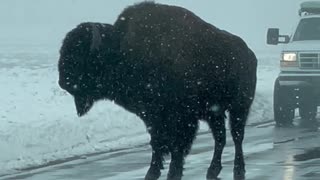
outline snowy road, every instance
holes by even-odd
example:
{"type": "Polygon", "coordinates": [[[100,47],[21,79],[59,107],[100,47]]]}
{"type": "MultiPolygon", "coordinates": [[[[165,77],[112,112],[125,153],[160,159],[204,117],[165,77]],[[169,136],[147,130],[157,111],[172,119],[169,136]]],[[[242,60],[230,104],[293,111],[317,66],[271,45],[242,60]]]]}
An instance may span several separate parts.
{"type": "MultiPolygon", "coordinates": [[[[248,126],[246,130],[246,136],[244,144],[244,148],[246,160],[246,167],[247,171],[246,180],[254,180],[258,179],[265,180],[318,180],[320,176],[320,148],[318,142],[320,142],[320,134],[318,128],[309,129],[300,127],[288,128],[275,128],[273,123],[266,123],[255,126],[248,126]]],[[[143,179],[144,175],[147,170],[150,161],[151,149],[147,144],[130,149],[126,149],[102,154],[39,169],[28,171],[18,174],[1,178],[15,180],[19,179],[40,180],[89,180],[124,180],[128,179],[133,180],[143,179]]],[[[183,180],[205,179],[206,170],[210,162],[212,156],[213,142],[210,133],[205,132],[198,135],[191,152],[186,161],[183,180]]],[[[221,180],[228,180],[232,179],[233,158],[233,145],[230,134],[223,154],[223,169],[220,175],[221,180]]],[[[160,179],[165,179],[168,167],[168,161],[166,161],[164,170],[160,179]]]]}

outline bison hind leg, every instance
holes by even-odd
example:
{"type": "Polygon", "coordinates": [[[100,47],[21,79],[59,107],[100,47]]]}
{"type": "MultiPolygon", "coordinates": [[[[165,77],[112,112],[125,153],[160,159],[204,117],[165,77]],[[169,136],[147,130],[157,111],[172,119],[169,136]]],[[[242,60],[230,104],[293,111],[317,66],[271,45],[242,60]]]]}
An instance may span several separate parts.
{"type": "Polygon", "coordinates": [[[243,152],[242,143],[244,138],[245,128],[246,123],[249,112],[249,108],[240,108],[238,109],[232,109],[230,112],[230,126],[231,132],[235,147],[234,171],[234,175],[235,179],[244,179],[245,177],[245,165],[243,152]]]}
{"type": "Polygon", "coordinates": [[[213,113],[209,116],[207,120],[213,136],[215,142],[214,149],[214,153],[209,169],[208,167],[207,175],[207,179],[216,179],[220,173],[222,169],[221,161],[222,153],[226,143],[226,138],[225,119],[224,110],[222,110],[219,114],[213,113]]]}

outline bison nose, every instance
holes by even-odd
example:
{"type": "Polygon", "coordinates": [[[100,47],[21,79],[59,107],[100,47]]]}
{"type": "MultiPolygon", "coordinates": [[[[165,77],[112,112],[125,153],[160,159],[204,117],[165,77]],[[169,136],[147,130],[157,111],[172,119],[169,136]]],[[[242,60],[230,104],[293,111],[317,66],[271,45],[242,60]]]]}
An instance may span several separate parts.
{"type": "Polygon", "coordinates": [[[68,83],[60,79],[58,81],[59,86],[63,89],[66,89],[66,84],[68,83]]]}

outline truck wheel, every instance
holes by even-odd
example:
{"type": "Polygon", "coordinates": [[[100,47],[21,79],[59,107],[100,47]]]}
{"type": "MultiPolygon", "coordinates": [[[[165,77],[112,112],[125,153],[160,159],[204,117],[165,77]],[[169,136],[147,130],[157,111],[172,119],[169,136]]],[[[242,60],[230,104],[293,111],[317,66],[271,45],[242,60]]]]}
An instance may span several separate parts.
{"type": "Polygon", "coordinates": [[[274,117],[276,124],[276,126],[281,127],[283,127],[292,126],[292,122],[294,117],[294,111],[295,109],[292,103],[289,103],[293,101],[292,100],[290,96],[291,93],[290,92],[285,90],[285,88],[281,87],[279,81],[279,79],[277,78],[274,85],[273,107],[274,113],[274,117]]]}
{"type": "Polygon", "coordinates": [[[314,120],[316,116],[317,112],[317,106],[315,105],[310,105],[312,106],[307,107],[309,106],[300,107],[299,109],[299,113],[302,119],[305,120],[309,121],[310,120],[314,120]]]}
{"type": "Polygon", "coordinates": [[[316,95],[314,95],[312,88],[305,88],[301,90],[300,95],[300,99],[299,113],[303,121],[310,121],[315,120],[315,118],[317,114],[317,105],[314,99],[315,99],[316,95]]]}

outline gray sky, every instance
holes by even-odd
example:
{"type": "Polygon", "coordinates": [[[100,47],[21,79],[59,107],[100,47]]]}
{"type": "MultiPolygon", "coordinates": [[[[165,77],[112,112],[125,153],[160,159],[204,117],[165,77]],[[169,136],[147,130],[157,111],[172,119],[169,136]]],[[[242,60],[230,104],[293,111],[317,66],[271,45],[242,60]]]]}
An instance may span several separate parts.
{"type": "MultiPolygon", "coordinates": [[[[11,43],[17,42],[24,43],[38,43],[55,44],[60,43],[65,33],[81,22],[88,21],[95,21],[112,24],[115,20],[120,12],[127,6],[140,1],[138,0],[0,0],[0,20],[1,24],[0,31],[0,41],[11,43]]],[[[302,0],[208,0],[155,0],[156,2],[169,4],[180,5],[192,11],[208,22],[222,29],[224,29],[240,36],[245,39],[250,46],[263,47],[265,44],[266,28],[270,27],[280,27],[282,33],[290,33],[294,25],[298,19],[298,9],[299,5],[302,0]]]]}

